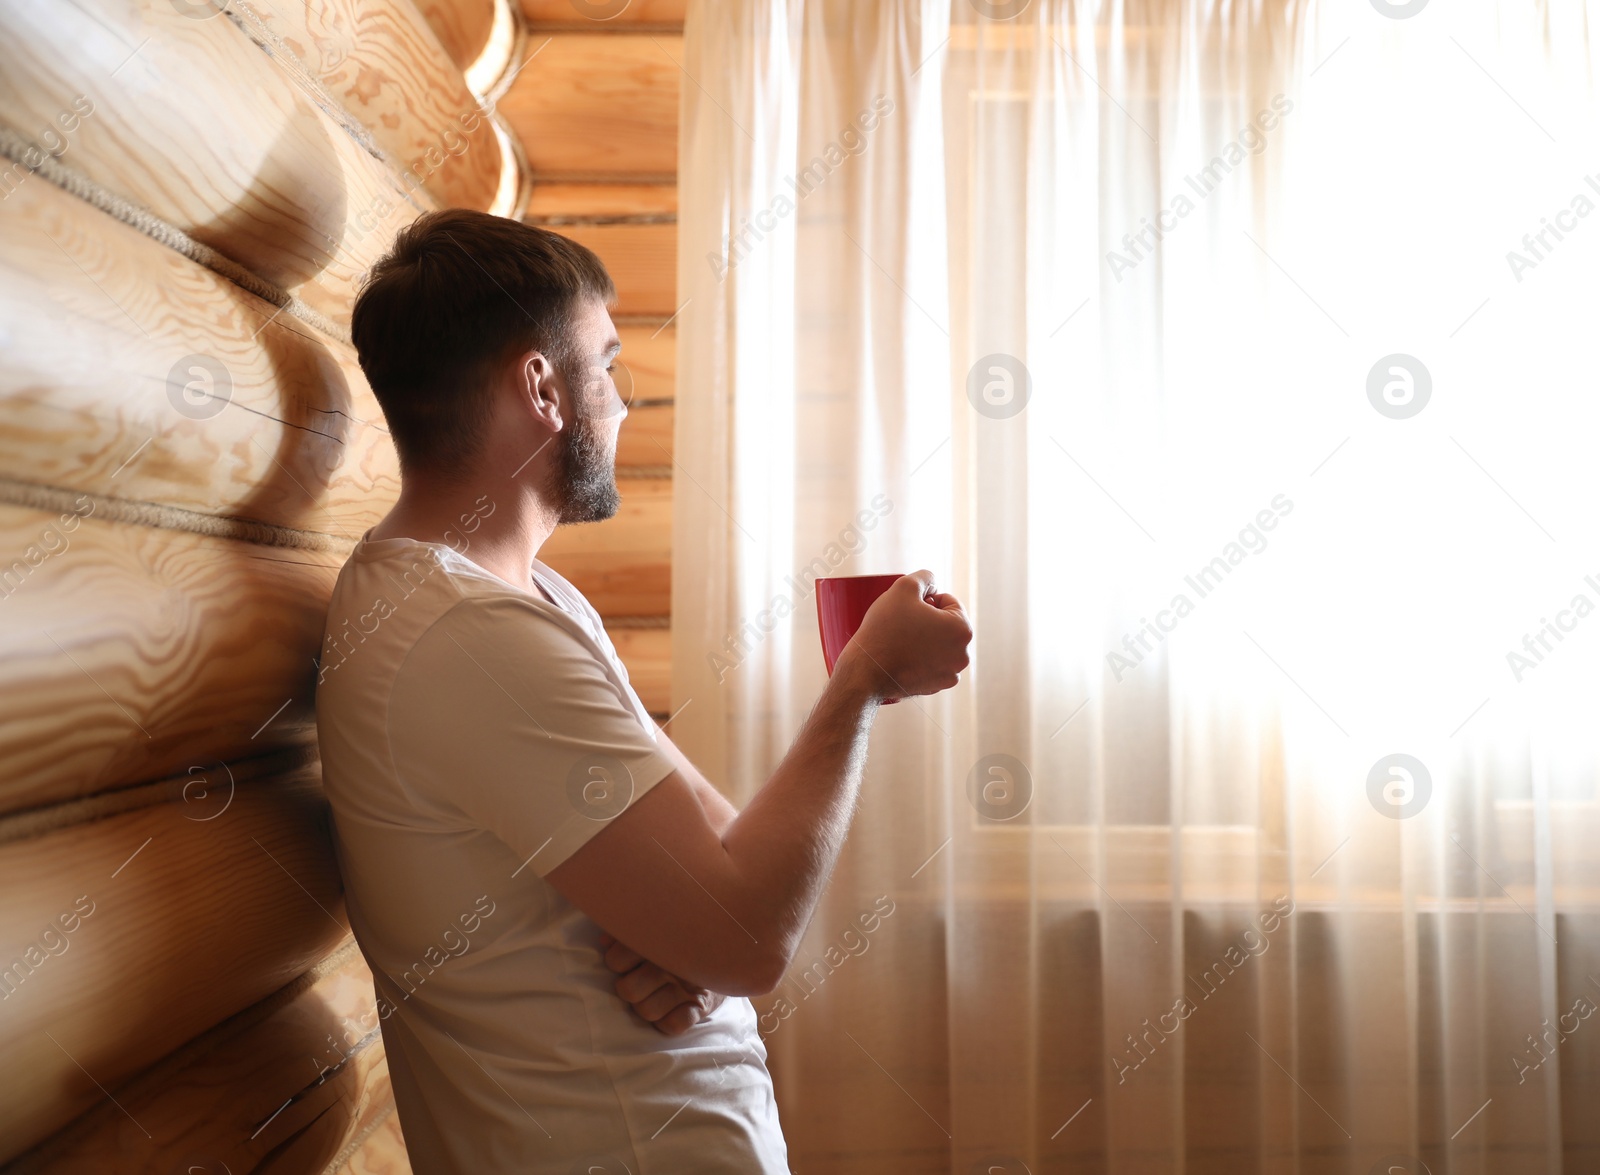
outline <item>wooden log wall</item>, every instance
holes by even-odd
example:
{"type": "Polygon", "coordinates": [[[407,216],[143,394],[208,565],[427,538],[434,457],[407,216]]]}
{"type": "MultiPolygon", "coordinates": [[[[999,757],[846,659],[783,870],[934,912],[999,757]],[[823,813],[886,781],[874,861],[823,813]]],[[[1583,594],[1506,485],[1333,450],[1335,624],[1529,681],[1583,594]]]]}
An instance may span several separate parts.
{"type": "Polygon", "coordinates": [[[0,692],[0,1053],[0,1168],[7,1172],[407,1173],[367,970],[349,935],[320,792],[312,688],[328,593],[353,540],[386,513],[398,491],[397,461],[347,336],[350,305],[365,273],[409,220],[432,207],[468,206],[555,227],[596,248],[616,275],[630,410],[618,452],[625,508],[616,520],[561,533],[544,554],[596,603],[651,710],[667,707],[674,332],[675,145],[683,0],[550,0],[10,0],[0,7],[0,692]]]}
{"type": "Polygon", "coordinates": [[[599,607],[646,703],[664,719],[668,698],[677,107],[683,0],[592,3],[496,0],[16,0],[0,7],[0,637],[0,1048],[12,1062],[0,1078],[0,1163],[7,1172],[247,1172],[399,1175],[408,1172],[367,971],[350,938],[319,785],[312,691],[328,592],[353,540],[382,517],[399,491],[394,449],[346,334],[353,293],[400,228],[431,207],[469,207],[549,225],[595,248],[616,277],[629,411],[617,455],[624,508],[615,520],[560,533],[543,554],[599,607]]]}
{"type": "Polygon", "coordinates": [[[676,292],[677,136],[685,0],[521,0],[528,33],[523,66],[497,104],[522,143],[534,184],[525,219],[578,239],[603,257],[620,292],[614,315],[623,344],[621,360],[633,389],[630,411],[619,440],[618,471],[624,506],[616,520],[559,532],[546,549],[545,560],[579,585],[599,609],[644,701],[662,721],[670,716],[670,597],[675,319],[681,304],[676,292]]]}

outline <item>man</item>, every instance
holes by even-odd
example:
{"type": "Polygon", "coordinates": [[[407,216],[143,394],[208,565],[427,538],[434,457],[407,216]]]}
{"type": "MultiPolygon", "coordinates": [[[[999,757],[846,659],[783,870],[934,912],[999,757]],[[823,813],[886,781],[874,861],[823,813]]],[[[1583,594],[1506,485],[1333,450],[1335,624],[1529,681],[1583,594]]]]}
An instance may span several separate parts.
{"type": "Polygon", "coordinates": [[[624,410],[609,373],[621,346],[607,310],[616,294],[595,254],[556,233],[458,209],[419,218],[374,269],[354,308],[352,336],[399,453],[403,487],[393,511],[362,536],[334,587],[316,701],[324,773],[351,925],[372,971],[402,1131],[417,1175],[517,1172],[748,1175],[789,1170],[751,996],[777,986],[835,863],[856,801],[871,722],[885,697],[933,693],[956,683],[972,633],[960,606],[923,572],[902,578],[870,611],[784,761],[743,812],[736,812],[650,720],[594,611],[574,588],[535,557],[557,525],[607,519],[618,509],[613,457],[624,410]]]}

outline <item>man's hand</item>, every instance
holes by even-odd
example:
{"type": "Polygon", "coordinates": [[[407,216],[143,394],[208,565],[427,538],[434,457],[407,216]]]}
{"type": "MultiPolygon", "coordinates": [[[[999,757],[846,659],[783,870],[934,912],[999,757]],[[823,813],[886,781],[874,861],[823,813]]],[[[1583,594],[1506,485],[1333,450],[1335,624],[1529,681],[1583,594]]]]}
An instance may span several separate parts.
{"type": "Polygon", "coordinates": [[[665,1035],[680,1035],[707,1018],[724,999],[722,995],[686,982],[650,962],[602,931],[601,942],[605,964],[618,975],[614,988],[621,999],[631,1005],[636,1013],[665,1035]]]}
{"type": "Polygon", "coordinates": [[[954,686],[969,662],[966,650],[974,634],[965,613],[955,596],[937,591],[931,571],[921,570],[901,577],[870,606],[859,629],[842,652],[835,669],[859,673],[879,698],[932,694],[954,686]]]}

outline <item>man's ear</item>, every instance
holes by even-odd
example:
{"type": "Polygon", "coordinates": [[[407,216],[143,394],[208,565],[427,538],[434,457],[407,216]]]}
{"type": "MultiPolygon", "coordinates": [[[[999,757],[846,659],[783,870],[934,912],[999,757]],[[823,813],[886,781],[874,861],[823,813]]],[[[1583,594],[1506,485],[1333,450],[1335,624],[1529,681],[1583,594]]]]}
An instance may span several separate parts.
{"type": "Polygon", "coordinates": [[[527,411],[552,433],[560,432],[564,423],[561,407],[561,382],[553,365],[541,351],[533,350],[524,353],[517,358],[513,368],[515,383],[519,399],[527,411]]]}

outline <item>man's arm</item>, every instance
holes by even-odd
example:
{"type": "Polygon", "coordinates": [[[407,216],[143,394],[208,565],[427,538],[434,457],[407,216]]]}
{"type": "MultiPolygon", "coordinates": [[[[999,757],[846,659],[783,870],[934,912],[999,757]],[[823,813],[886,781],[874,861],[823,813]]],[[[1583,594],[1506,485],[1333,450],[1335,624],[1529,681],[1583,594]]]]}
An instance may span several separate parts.
{"type": "MultiPolygon", "coordinates": [[[[630,1004],[636,1013],[665,1035],[681,1035],[710,1015],[725,997],[688,982],[665,970],[603,932],[600,945],[607,967],[618,976],[614,985],[618,997],[630,1004]]],[[[739,812],[699,771],[662,729],[658,729],[655,740],[664,754],[690,784],[708,821],[720,837],[739,812]]]]}
{"type": "Polygon", "coordinates": [[[742,996],[769,991],[780,981],[842,847],[859,789],[871,723],[883,698],[933,693],[953,685],[966,665],[971,629],[955,598],[933,593],[931,573],[921,572],[900,579],[869,611],[784,760],[744,810],[719,830],[680,765],[546,876],[547,881],[615,938],[671,974],[715,991],[742,996]]]}
{"type": "Polygon", "coordinates": [[[700,803],[709,823],[720,837],[740,812],[704,776],[672,741],[662,729],[658,729],[656,736],[657,745],[690,785],[700,803]]]}

